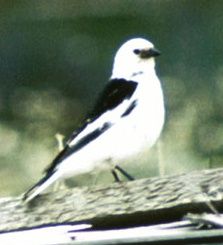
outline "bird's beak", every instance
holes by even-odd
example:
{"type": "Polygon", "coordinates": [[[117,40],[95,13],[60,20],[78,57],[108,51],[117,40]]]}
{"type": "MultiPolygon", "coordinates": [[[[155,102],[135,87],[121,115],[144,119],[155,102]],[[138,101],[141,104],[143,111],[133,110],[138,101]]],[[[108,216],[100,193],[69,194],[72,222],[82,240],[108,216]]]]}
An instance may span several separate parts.
{"type": "Polygon", "coordinates": [[[151,49],[142,50],[140,55],[142,59],[143,58],[147,58],[159,56],[161,53],[160,51],[155,48],[149,48],[151,49]]]}

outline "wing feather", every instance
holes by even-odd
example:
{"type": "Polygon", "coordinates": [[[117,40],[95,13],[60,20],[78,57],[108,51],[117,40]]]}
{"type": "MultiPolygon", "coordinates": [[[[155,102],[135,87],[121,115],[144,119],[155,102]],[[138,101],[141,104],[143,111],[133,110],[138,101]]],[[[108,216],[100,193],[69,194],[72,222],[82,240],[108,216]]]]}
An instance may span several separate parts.
{"type": "Polygon", "coordinates": [[[104,122],[99,126],[97,125],[89,132],[86,134],[85,132],[88,125],[93,125],[94,121],[100,117],[106,112],[113,109],[122,103],[125,99],[130,99],[135,90],[137,86],[137,83],[132,81],[127,81],[123,79],[112,79],[107,85],[97,101],[92,111],[88,115],[81,125],[71,136],[67,142],[65,147],[57,156],[46,170],[46,175],[50,175],[55,169],[57,165],[67,157],[79,150],[86,145],[98,137],[113,125],[111,122],[104,122]]]}

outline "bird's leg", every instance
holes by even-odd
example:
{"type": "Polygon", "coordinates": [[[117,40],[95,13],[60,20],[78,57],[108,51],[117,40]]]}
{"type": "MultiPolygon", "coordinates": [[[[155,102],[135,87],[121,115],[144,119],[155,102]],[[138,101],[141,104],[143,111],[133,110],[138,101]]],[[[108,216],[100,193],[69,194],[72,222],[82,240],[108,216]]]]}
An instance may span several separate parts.
{"type": "Polygon", "coordinates": [[[119,178],[117,173],[115,169],[112,169],[111,171],[113,176],[115,180],[115,182],[121,182],[120,178],[119,178]]]}
{"type": "MultiPolygon", "coordinates": [[[[115,169],[117,170],[129,180],[131,181],[135,180],[133,179],[135,178],[130,175],[123,169],[118,165],[115,165],[115,169]]],[[[116,175],[118,174],[116,173],[115,173],[116,175]]],[[[113,175],[114,177],[114,174],[113,175]]]]}

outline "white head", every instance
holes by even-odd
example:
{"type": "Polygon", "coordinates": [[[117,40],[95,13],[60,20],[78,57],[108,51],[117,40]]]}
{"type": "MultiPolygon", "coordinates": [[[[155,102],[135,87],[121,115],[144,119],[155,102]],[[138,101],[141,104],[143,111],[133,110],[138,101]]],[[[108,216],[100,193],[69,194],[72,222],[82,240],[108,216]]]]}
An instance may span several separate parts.
{"type": "Polygon", "coordinates": [[[113,67],[112,75],[111,78],[124,78],[128,80],[130,80],[136,75],[143,73],[149,73],[153,72],[154,74],[154,70],[155,62],[154,57],[159,55],[160,53],[159,51],[155,49],[153,44],[147,40],[142,38],[135,38],[126,42],[120,47],[115,56],[113,67]]]}

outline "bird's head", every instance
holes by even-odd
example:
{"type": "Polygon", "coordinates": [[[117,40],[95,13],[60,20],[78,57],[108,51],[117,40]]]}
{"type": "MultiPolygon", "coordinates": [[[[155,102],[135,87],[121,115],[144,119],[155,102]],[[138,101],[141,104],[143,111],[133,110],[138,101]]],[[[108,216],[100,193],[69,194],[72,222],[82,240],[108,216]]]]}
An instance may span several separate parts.
{"type": "Polygon", "coordinates": [[[115,56],[113,67],[112,76],[111,78],[124,78],[128,80],[130,80],[136,75],[144,73],[149,73],[154,72],[155,61],[154,58],[155,57],[161,54],[160,53],[157,49],[155,49],[153,44],[149,41],[145,39],[141,38],[134,38],[124,43],[118,50],[115,56]]]}

